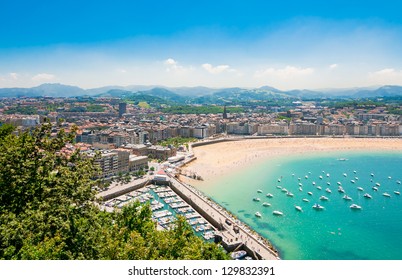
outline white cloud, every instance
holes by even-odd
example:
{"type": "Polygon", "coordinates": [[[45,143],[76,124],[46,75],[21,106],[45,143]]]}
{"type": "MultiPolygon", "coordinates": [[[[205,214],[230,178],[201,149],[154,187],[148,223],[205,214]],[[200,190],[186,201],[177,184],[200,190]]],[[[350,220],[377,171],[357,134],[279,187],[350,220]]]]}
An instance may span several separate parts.
{"type": "Polygon", "coordinates": [[[169,58],[165,60],[164,63],[167,67],[166,68],[166,72],[177,74],[181,74],[179,75],[185,74],[188,72],[192,71],[193,69],[191,66],[187,67],[185,67],[179,64],[180,63],[172,58],[169,58]]]}
{"type": "Polygon", "coordinates": [[[402,70],[397,70],[393,68],[386,68],[375,72],[369,73],[369,80],[372,82],[382,84],[402,84],[402,70]]]}
{"type": "Polygon", "coordinates": [[[206,63],[201,65],[203,69],[204,69],[210,73],[213,74],[219,74],[225,71],[234,72],[235,72],[235,70],[230,68],[230,66],[228,65],[219,65],[215,66],[215,67],[208,63],[206,63]]]}
{"type": "Polygon", "coordinates": [[[329,68],[332,69],[330,70],[338,68],[338,64],[332,64],[330,66],[329,64],[329,68]]]}
{"type": "Polygon", "coordinates": [[[285,80],[292,78],[300,77],[309,75],[315,72],[313,68],[303,68],[292,66],[287,66],[284,68],[277,69],[275,68],[268,68],[263,70],[259,70],[255,72],[255,77],[258,78],[263,78],[268,77],[280,79],[285,80]]]}
{"type": "Polygon", "coordinates": [[[32,77],[31,79],[36,82],[40,82],[49,81],[53,80],[55,77],[55,75],[46,73],[41,73],[39,74],[38,74],[32,77]]]}
{"type": "Polygon", "coordinates": [[[14,80],[18,80],[19,75],[20,74],[16,73],[12,72],[14,73],[9,73],[9,76],[14,80]]]}

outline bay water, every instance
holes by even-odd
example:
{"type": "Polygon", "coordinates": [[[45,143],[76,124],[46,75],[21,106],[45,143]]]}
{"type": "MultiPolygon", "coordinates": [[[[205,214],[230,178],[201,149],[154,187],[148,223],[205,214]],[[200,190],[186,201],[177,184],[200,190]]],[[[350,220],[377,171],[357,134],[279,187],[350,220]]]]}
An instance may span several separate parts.
{"type": "Polygon", "coordinates": [[[211,184],[199,187],[200,190],[227,209],[257,232],[269,240],[279,250],[281,259],[331,260],[371,259],[376,260],[385,260],[389,259],[402,260],[402,196],[394,192],[402,191],[402,153],[384,152],[372,152],[336,152],[291,156],[271,159],[248,166],[241,171],[223,177],[211,184]],[[319,211],[311,207],[317,202],[325,208],[319,211]],[[361,206],[361,210],[349,208],[353,203],[361,206]],[[344,193],[337,192],[339,183],[345,191],[344,193]],[[282,212],[282,216],[273,215],[274,210],[282,212]],[[346,200],[342,197],[346,194],[353,200],[346,200]],[[365,193],[371,194],[371,199],[364,197],[365,193]],[[320,200],[320,196],[326,196],[329,200],[320,200]],[[283,188],[292,193],[293,197],[288,195],[283,188]],[[298,211],[294,206],[300,206],[303,211],[298,211]],[[261,212],[261,217],[256,217],[255,212],[261,212]],[[265,202],[270,203],[268,207],[261,205],[265,202]],[[272,194],[271,198],[267,197],[268,192],[272,194]],[[325,192],[328,187],[332,193],[325,192]],[[384,196],[387,192],[391,197],[384,196]],[[307,198],[308,202],[302,200],[307,198]]]}

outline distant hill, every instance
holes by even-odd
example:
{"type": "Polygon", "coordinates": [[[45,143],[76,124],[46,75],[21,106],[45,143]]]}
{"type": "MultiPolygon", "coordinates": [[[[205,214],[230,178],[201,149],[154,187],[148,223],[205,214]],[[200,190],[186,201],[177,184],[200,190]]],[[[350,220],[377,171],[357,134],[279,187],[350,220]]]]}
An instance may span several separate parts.
{"type": "Polygon", "coordinates": [[[372,87],[341,89],[328,89],[316,90],[298,89],[287,91],[280,90],[269,86],[265,86],[258,88],[242,88],[238,87],[228,88],[188,87],[176,87],[154,86],[135,85],[125,86],[111,86],[89,89],[84,89],[74,86],[58,84],[43,84],[39,86],[30,88],[0,88],[0,97],[35,97],[39,96],[60,97],[86,96],[124,98],[133,94],[156,97],[171,103],[185,104],[185,103],[208,104],[222,104],[233,101],[248,101],[269,100],[281,98],[295,99],[312,98],[341,98],[345,97],[350,98],[394,97],[402,96],[402,86],[397,86],[391,85],[372,87]]]}

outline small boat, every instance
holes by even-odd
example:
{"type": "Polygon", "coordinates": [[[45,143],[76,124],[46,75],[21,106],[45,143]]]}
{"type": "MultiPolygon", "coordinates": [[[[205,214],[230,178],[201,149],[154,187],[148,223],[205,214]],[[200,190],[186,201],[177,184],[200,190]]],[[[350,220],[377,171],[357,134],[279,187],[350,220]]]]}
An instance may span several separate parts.
{"type": "Polygon", "coordinates": [[[385,191],[382,195],[386,197],[391,197],[389,196],[391,195],[386,192],[385,191]]]}
{"type": "Polygon", "coordinates": [[[295,209],[301,212],[302,212],[302,208],[299,206],[295,205],[295,209]]]}
{"type": "Polygon", "coordinates": [[[378,188],[374,186],[371,188],[375,191],[378,191],[378,188]]]}
{"type": "Polygon", "coordinates": [[[276,186],[276,188],[281,189],[282,189],[282,186],[278,186],[280,185],[276,186]]]}
{"type": "Polygon", "coordinates": [[[308,176],[306,174],[305,179],[308,179],[308,176]]]}
{"type": "Polygon", "coordinates": [[[370,194],[366,193],[363,195],[366,199],[367,198],[371,199],[372,197],[370,194]]]}
{"type": "Polygon", "coordinates": [[[347,174],[345,173],[342,174],[344,175],[342,176],[347,177],[347,174]]]}
{"type": "Polygon", "coordinates": [[[302,201],[307,202],[309,202],[309,200],[305,198],[303,198],[302,201]]]}
{"type": "Polygon", "coordinates": [[[392,179],[392,177],[390,176],[388,176],[388,179],[392,179]]]}
{"type": "Polygon", "coordinates": [[[256,197],[255,198],[254,196],[253,201],[255,201],[259,202],[260,200],[260,198],[256,197]]]}
{"type": "Polygon", "coordinates": [[[274,212],[273,210],[273,214],[279,216],[283,215],[283,212],[275,210],[274,212]]]}
{"type": "Polygon", "coordinates": [[[379,187],[381,186],[380,183],[377,182],[375,185],[379,187]]]}
{"type": "Polygon", "coordinates": [[[295,175],[293,172],[292,176],[294,177],[295,175]]]}
{"type": "Polygon", "coordinates": [[[299,186],[299,191],[303,191],[304,190],[300,187],[299,186]]]}
{"type": "Polygon", "coordinates": [[[394,194],[399,195],[400,195],[400,192],[398,191],[394,191],[394,194]]]}
{"type": "Polygon", "coordinates": [[[374,174],[372,173],[369,175],[372,177],[374,177],[374,174]]]}
{"type": "Polygon", "coordinates": [[[256,217],[261,218],[262,216],[260,212],[256,212],[255,215],[256,217]]]}
{"type": "Polygon", "coordinates": [[[362,207],[356,204],[354,204],[350,205],[350,208],[353,209],[361,210],[362,208],[362,207]]]}
{"type": "Polygon", "coordinates": [[[319,190],[322,190],[322,187],[321,186],[317,186],[318,191],[319,190]]]}
{"type": "Polygon", "coordinates": [[[328,188],[327,188],[324,190],[328,193],[332,193],[332,191],[328,188]]]}
{"type": "Polygon", "coordinates": [[[401,184],[401,181],[397,180],[396,182],[397,184],[401,184]]]}
{"type": "Polygon", "coordinates": [[[266,197],[271,198],[274,196],[270,193],[268,193],[267,192],[266,197]]]}
{"type": "Polygon", "coordinates": [[[312,192],[308,192],[308,194],[312,196],[314,194],[312,192]]]}
{"type": "Polygon", "coordinates": [[[349,159],[345,158],[338,158],[338,161],[347,161],[349,159]]]}
{"type": "Polygon", "coordinates": [[[311,207],[317,210],[321,210],[325,208],[324,207],[316,203],[311,207]]]}
{"type": "Polygon", "coordinates": [[[342,193],[346,192],[344,190],[340,185],[338,188],[338,192],[342,193]]]}
{"type": "Polygon", "coordinates": [[[342,185],[342,183],[338,181],[337,183],[338,185],[342,185]]]}
{"type": "Polygon", "coordinates": [[[298,181],[302,180],[300,179],[302,178],[298,177],[298,181]]]}
{"type": "Polygon", "coordinates": [[[303,186],[302,183],[298,183],[299,186],[303,186]]]}
{"type": "Polygon", "coordinates": [[[279,178],[276,180],[279,182],[281,182],[281,179],[279,178]]]}
{"type": "Polygon", "coordinates": [[[271,206],[271,204],[267,202],[264,202],[262,205],[262,206],[267,207],[271,206]]]}
{"type": "Polygon", "coordinates": [[[282,188],[282,192],[287,192],[289,191],[285,188],[282,188]]]}
{"type": "Polygon", "coordinates": [[[319,179],[323,179],[323,178],[320,174],[319,179]]]}
{"type": "Polygon", "coordinates": [[[327,182],[327,185],[331,185],[331,183],[329,182],[327,182]]]}
{"type": "Polygon", "coordinates": [[[243,250],[238,250],[240,251],[232,252],[230,255],[232,259],[237,260],[242,258],[246,256],[247,254],[247,252],[243,250]]]}
{"type": "Polygon", "coordinates": [[[314,181],[313,180],[312,185],[315,185],[317,183],[314,181]]]}
{"type": "Polygon", "coordinates": [[[359,180],[359,178],[357,177],[355,177],[355,180],[359,180]]]}
{"type": "Polygon", "coordinates": [[[356,174],[358,172],[355,170],[352,172],[356,174]]]}
{"type": "Polygon", "coordinates": [[[349,181],[354,184],[356,182],[353,180],[349,181]]]}
{"type": "Polygon", "coordinates": [[[330,174],[328,173],[327,172],[326,177],[330,177],[330,174]]]}
{"type": "Polygon", "coordinates": [[[322,196],[318,199],[323,200],[328,200],[328,197],[324,196],[322,196]]]}
{"type": "Polygon", "coordinates": [[[263,191],[259,189],[258,191],[257,189],[257,193],[262,193],[263,191]]]}
{"type": "Polygon", "coordinates": [[[288,191],[286,194],[287,196],[292,197],[294,196],[294,194],[288,191]]]}
{"type": "Polygon", "coordinates": [[[352,200],[352,198],[347,195],[344,195],[342,198],[346,200],[352,200]]]}
{"type": "Polygon", "coordinates": [[[357,187],[357,188],[359,191],[363,191],[365,190],[361,187],[357,187]]]}

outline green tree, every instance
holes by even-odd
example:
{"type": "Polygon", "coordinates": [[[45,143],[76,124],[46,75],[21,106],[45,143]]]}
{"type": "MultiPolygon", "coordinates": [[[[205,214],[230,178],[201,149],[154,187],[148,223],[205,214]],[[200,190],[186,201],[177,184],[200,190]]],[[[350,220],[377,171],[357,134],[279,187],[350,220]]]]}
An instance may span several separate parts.
{"type": "Polygon", "coordinates": [[[52,128],[50,124],[46,124],[32,131],[18,132],[18,135],[12,134],[12,129],[6,126],[0,127],[0,259],[227,259],[227,254],[214,244],[204,242],[193,233],[184,218],[179,218],[173,230],[157,232],[155,224],[151,218],[151,211],[149,205],[140,205],[138,201],[111,213],[100,211],[92,188],[99,183],[92,180],[95,170],[92,159],[83,157],[79,151],[67,153],[65,146],[74,139],[74,128],[72,133],[66,133],[61,129],[55,138],[51,136],[52,128]]]}

